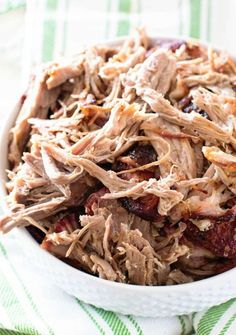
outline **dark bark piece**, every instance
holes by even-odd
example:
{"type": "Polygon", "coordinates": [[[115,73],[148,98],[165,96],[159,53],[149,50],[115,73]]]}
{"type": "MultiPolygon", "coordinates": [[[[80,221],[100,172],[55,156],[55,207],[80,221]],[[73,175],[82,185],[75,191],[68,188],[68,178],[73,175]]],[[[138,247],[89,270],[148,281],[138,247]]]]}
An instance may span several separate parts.
{"type": "Polygon", "coordinates": [[[41,244],[45,236],[45,234],[39,229],[31,225],[30,225],[26,227],[27,230],[34,239],[40,244],[41,244]]]}
{"type": "Polygon", "coordinates": [[[120,200],[121,204],[130,212],[137,215],[138,216],[143,219],[149,221],[157,221],[161,218],[157,211],[157,207],[159,202],[159,198],[155,196],[150,194],[150,195],[145,196],[138,199],[124,198],[120,200]]]}
{"type": "Polygon", "coordinates": [[[178,102],[178,108],[182,110],[183,112],[188,114],[192,112],[193,111],[199,114],[209,120],[211,120],[210,119],[207,113],[203,110],[198,107],[192,102],[192,97],[190,96],[186,96],[188,97],[185,97],[178,102]]]}
{"type": "Polygon", "coordinates": [[[190,221],[187,222],[187,227],[185,232],[185,236],[191,241],[209,250],[217,256],[231,259],[236,258],[236,211],[230,208],[225,214],[220,217],[216,218],[211,218],[213,225],[209,230],[204,231],[200,231],[197,226],[190,221]]]}
{"type": "MultiPolygon", "coordinates": [[[[125,170],[131,169],[137,167],[148,164],[156,160],[156,153],[151,145],[136,145],[122,156],[116,163],[113,168],[118,172],[125,170]]],[[[127,198],[120,199],[121,204],[130,212],[140,217],[145,220],[157,221],[161,218],[157,211],[157,207],[159,202],[159,198],[153,195],[148,195],[137,199],[127,198]]],[[[148,180],[151,178],[155,178],[159,174],[156,168],[152,168],[150,169],[136,171],[133,173],[126,172],[121,174],[121,178],[128,180],[132,178],[139,182],[144,180],[148,180]]]]}

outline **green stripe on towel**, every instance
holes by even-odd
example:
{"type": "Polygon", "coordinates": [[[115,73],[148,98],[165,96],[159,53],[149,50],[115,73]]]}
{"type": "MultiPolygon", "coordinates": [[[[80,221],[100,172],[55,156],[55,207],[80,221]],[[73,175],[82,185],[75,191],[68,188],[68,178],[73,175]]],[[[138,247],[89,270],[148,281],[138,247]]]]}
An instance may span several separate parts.
{"type": "Polygon", "coordinates": [[[181,335],[185,335],[186,329],[186,327],[184,319],[182,316],[178,316],[179,322],[180,320],[181,330],[181,335]]]}
{"type": "Polygon", "coordinates": [[[143,335],[143,332],[141,328],[133,316],[129,315],[127,317],[131,323],[132,323],[136,330],[138,335],[143,335]]]}
{"type": "Polygon", "coordinates": [[[119,13],[120,11],[121,15],[125,15],[125,17],[119,20],[117,30],[117,36],[123,36],[128,34],[130,29],[130,23],[128,17],[128,15],[131,9],[131,0],[119,0],[119,13]]]}
{"type": "Polygon", "coordinates": [[[96,306],[91,306],[102,318],[108,325],[111,329],[112,330],[114,335],[121,335],[119,334],[126,335],[131,335],[126,325],[125,324],[115,313],[103,310],[103,309],[95,307],[96,306]]]}
{"type": "Polygon", "coordinates": [[[200,335],[206,335],[210,334],[210,333],[216,324],[221,318],[223,315],[231,306],[235,301],[235,299],[232,299],[227,302],[217,306],[215,306],[209,309],[203,316],[199,322],[197,330],[197,334],[200,335]]]}
{"type": "Polygon", "coordinates": [[[200,27],[201,19],[200,15],[201,11],[201,0],[190,0],[190,36],[195,38],[199,38],[200,36],[200,27]]]}
{"type": "Polygon", "coordinates": [[[227,322],[219,334],[220,335],[226,335],[228,330],[233,323],[235,320],[236,322],[236,314],[235,312],[227,322]]]}
{"type": "Polygon", "coordinates": [[[40,313],[36,305],[33,300],[32,296],[31,295],[24,284],[21,278],[18,274],[14,267],[9,258],[6,250],[2,243],[0,241],[0,251],[7,260],[8,263],[13,273],[17,279],[21,286],[31,306],[33,311],[34,311],[36,316],[40,319],[48,330],[48,334],[50,335],[54,335],[54,332],[49,326],[43,318],[40,313]]]}
{"type": "Polygon", "coordinates": [[[31,335],[31,333],[25,333],[12,330],[8,329],[0,328],[0,335],[31,335]]]}
{"type": "MultiPolygon", "coordinates": [[[[43,32],[43,41],[42,54],[42,58],[43,62],[47,61],[52,60],[53,56],[55,40],[56,27],[56,23],[55,19],[45,19],[44,23],[43,32]]],[[[58,5],[58,0],[47,0],[46,9],[47,12],[54,11],[57,9],[58,5]]]]}
{"type": "Polygon", "coordinates": [[[15,293],[9,284],[5,276],[1,272],[0,281],[0,298],[1,304],[5,310],[11,323],[14,327],[17,330],[24,333],[29,334],[36,335],[40,335],[39,333],[34,327],[23,309],[23,308],[20,302],[16,296],[15,293]]]}
{"type": "Polygon", "coordinates": [[[81,308],[88,316],[91,320],[98,330],[102,335],[106,335],[105,331],[104,330],[98,322],[93,316],[90,312],[89,310],[90,309],[86,307],[86,305],[76,298],[77,303],[78,303],[81,308]]]}

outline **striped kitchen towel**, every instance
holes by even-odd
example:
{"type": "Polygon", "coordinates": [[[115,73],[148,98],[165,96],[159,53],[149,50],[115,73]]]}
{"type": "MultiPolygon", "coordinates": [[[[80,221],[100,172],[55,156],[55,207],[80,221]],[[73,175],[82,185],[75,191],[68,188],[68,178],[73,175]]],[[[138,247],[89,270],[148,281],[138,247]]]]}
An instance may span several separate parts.
{"type": "MultiPolygon", "coordinates": [[[[232,42],[235,29],[235,18],[236,0],[230,0],[132,0],[28,0],[25,18],[25,39],[23,51],[22,81],[25,86],[32,68],[42,62],[47,61],[62,55],[68,56],[73,54],[86,45],[98,41],[128,34],[132,28],[140,25],[145,26],[150,34],[164,36],[191,36],[212,42],[226,48],[232,52],[236,52],[236,46],[232,42]],[[227,22],[223,29],[219,26],[219,22],[227,22]]],[[[232,300],[203,312],[187,316],[167,318],[144,318],[120,315],[90,306],[68,295],[39,276],[33,266],[28,264],[27,259],[22,253],[22,247],[17,244],[15,233],[0,238],[0,334],[20,334],[59,335],[63,334],[78,335],[95,335],[99,334],[108,335],[193,335],[236,335],[236,299],[232,300]]],[[[6,1],[0,0],[0,15],[4,16],[10,9],[24,8],[24,1],[6,1]]],[[[11,52],[10,47],[5,57],[9,56],[11,52]]],[[[1,35],[1,17],[0,19],[0,37],[1,35]]]]}
{"type": "Polygon", "coordinates": [[[236,53],[236,44],[232,43],[234,39],[235,24],[236,0],[230,0],[117,0],[40,0],[28,0],[26,19],[26,35],[24,53],[24,66],[23,71],[25,79],[34,65],[63,55],[67,56],[75,53],[84,46],[98,41],[128,34],[134,28],[138,26],[145,26],[149,34],[164,36],[186,37],[190,36],[204,40],[236,53]]]}

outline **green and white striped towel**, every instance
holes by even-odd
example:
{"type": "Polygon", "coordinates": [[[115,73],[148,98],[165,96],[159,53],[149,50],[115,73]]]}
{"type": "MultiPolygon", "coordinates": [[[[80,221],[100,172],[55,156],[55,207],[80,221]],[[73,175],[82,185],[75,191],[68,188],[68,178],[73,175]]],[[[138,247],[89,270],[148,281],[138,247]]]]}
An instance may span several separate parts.
{"type": "MultiPolygon", "coordinates": [[[[127,34],[136,26],[141,25],[147,26],[148,33],[163,36],[190,36],[207,40],[226,48],[232,52],[236,52],[236,46],[231,42],[234,38],[236,0],[213,0],[189,0],[63,0],[28,0],[25,21],[25,38],[23,52],[22,73],[24,86],[33,67],[43,61],[47,61],[61,55],[71,55],[87,44],[127,34]]],[[[113,335],[185,335],[189,334],[204,335],[236,335],[236,298],[203,312],[187,316],[167,318],[137,318],[130,316],[123,316],[87,305],[73,297],[69,296],[58,288],[45,281],[27,261],[22,252],[22,247],[17,244],[15,233],[0,238],[0,334],[20,334],[59,335],[63,334],[78,335],[94,335],[98,334],[113,335]]],[[[22,15],[24,1],[0,1],[0,41],[3,27],[3,12],[15,8],[14,21],[22,15]]],[[[2,62],[11,54],[13,49],[19,51],[19,39],[4,53],[0,55],[0,72],[2,62]]],[[[14,82],[20,83],[15,75],[14,82]]],[[[3,85],[0,78],[0,90],[3,85]]],[[[0,112],[0,118],[5,114],[0,112]]]]}

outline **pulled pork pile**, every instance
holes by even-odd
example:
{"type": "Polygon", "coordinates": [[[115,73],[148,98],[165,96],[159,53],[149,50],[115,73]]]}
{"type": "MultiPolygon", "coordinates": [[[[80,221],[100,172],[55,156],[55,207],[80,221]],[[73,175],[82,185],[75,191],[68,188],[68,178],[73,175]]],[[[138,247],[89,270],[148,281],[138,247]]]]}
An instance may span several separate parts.
{"type": "Polygon", "coordinates": [[[26,93],[18,104],[19,112],[15,125],[10,131],[9,154],[10,169],[8,173],[9,179],[7,184],[9,213],[0,219],[0,230],[5,233],[17,226],[25,226],[43,248],[74,267],[108,280],[141,285],[164,285],[184,283],[214,275],[234,267],[236,263],[236,118],[236,63],[225,53],[220,53],[190,41],[162,40],[150,41],[143,30],[138,30],[119,47],[95,46],[82,52],[70,62],[62,61],[45,65],[32,79],[26,93]]]}

